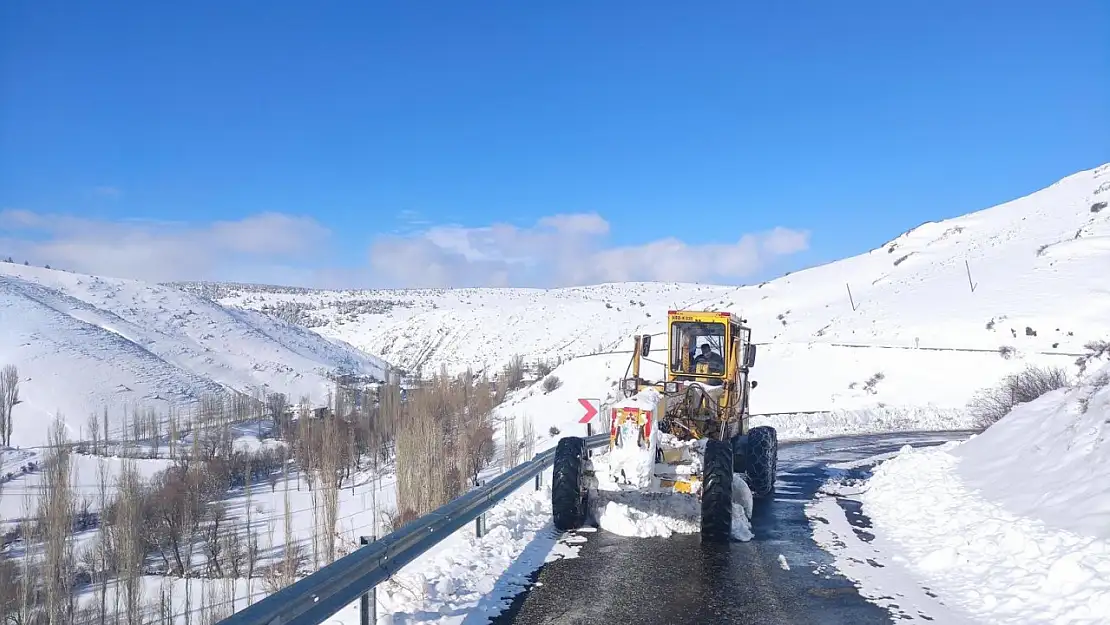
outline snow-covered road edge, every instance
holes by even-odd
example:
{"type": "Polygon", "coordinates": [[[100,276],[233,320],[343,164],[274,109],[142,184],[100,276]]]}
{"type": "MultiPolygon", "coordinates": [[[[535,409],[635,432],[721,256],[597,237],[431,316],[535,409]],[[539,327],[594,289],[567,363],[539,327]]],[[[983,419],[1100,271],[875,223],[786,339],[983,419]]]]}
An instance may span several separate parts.
{"type": "Polygon", "coordinates": [[[961,443],[950,443],[940,447],[921,449],[906,447],[896,457],[878,465],[861,496],[863,511],[871,520],[875,532],[898,548],[899,556],[894,558],[925,582],[932,591],[976,617],[992,623],[1064,623],[1087,624],[1106,623],[1110,610],[1110,543],[1057,529],[1035,520],[1015,516],[966,487],[956,471],[959,459],[949,452],[961,443]]]}
{"type": "MultiPolygon", "coordinates": [[[[577,555],[578,546],[586,538],[572,534],[560,535],[551,525],[550,487],[546,486],[537,491],[525,485],[486,513],[485,534],[477,538],[474,524],[469,524],[405,567],[399,573],[377,587],[378,623],[427,623],[450,624],[484,622],[509,606],[513,598],[529,585],[529,576],[546,562],[577,555]]],[[[328,625],[347,624],[358,621],[358,603],[353,603],[329,619],[328,625]]],[[[550,485],[550,469],[544,476],[543,484],[550,485]]]]}

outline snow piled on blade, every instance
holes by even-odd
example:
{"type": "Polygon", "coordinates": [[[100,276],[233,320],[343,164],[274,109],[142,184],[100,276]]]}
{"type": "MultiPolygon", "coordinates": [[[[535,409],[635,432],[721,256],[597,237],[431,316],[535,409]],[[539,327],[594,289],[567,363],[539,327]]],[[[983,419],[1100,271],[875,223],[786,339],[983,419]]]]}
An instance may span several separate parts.
{"type": "MultiPolygon", "coordinates": [[[[591,501],[591,515],[600,529],[625,537],[669,537],[673,534],[695,534],[700,532],[700,499],[693,495],[626,491],[599,490],[591,501]]],[[[732,537],[739,542],[752,540],[751,519],[753,500],[751,492],[745,480],[740,475],[734,475],[733,492],[732,537]]]]}
{"type": "Polygon", "coordinates": [[[876,469],[860,499],[876,530],[893,542],[913,571],[927,580],[928,586],[976,616],[993,623],[1105,624],[1110,610],[1110,416],[1110,364],[1075,388],[1053,392],[1022,406],[969,442],[928,449],[906,449],[876,469]]]}
{"type": "MultiPolygon", "coordinates": [[[[591,490],[590,509],[591,517],[600,529],[626,537],[668,537],[674,534],[691,534],[700,532],[701,506],[698,495],[644,489],[658,482],[653,476],[655,468],[654,462],[645,466],[639,457],[619,448],[596,456],[592,462],[596,477],[596,488],[591,490]],[[611,475],[615,463],[618,470],[632,464],[634,469],[645,469],[649,477],[639,486],[614,481],[611,475]]],[[[745,542],[752,539],[751,518],[753,507],[753,496],[747,483],[742,476],[734,474],[733,489],[732,538],[745,542]]],[[[666,442],[669,448],[686,448],[690,463],[681,467],[693,475],[700,472],[705,444],[704,440],[682,442],[667,434],[654,434],[666,442]]],[[[647,458],[655,458],[653,452],[647,458]]]]}

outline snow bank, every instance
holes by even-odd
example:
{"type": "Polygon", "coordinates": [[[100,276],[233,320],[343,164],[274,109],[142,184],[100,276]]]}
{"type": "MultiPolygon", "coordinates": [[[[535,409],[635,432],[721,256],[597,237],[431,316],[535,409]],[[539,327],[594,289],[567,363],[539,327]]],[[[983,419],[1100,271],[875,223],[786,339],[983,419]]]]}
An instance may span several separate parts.
{"type": "Polygon", "coordinates": [[[1048,525],[1084,535],[1110,540],[1110,364],[1088,376],[1077,388],[1055,391],[1033,402],[1016,407],[1008,416],[952,453],[960,459],[959,474],[968,486],[978,490],[985,498],[1000,504],[1013,514],[1037,519],[1048,525]]]}
{"type": "Polygon", "coordinates": [[[769,425],[776,428],[780,440],[804,440],[838,436],[902,431],[945,431],[977,429],[973,418],[963,409],[944,408],[933,406],[888,406],[884,405],[855,410],[840,410],[811,414],[801,413],[752,417],[751,426],[769,425]]]}
{"type": "Polygon", "coordinates": [[[904,448],[898,456],[878,466],[861,497],[864,511],[871,519],[876,532],[893,543],[910,569],[927,580],[929,588],[976,616],[994,623],[1106,623],[1110,610],[1110,450],[1110,369],[1109,365],[1076,388],[1052,392],[1019,408],[971,441],[927,449],[904,448]]]}

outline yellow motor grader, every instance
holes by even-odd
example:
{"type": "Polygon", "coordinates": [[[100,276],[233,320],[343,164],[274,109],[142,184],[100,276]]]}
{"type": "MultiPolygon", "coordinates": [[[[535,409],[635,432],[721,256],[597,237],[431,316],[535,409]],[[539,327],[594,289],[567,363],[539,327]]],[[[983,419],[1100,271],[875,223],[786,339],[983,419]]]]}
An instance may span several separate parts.
{"type": "MultiPolygon", "coordinates": [[[[629,372],[620,384],[625,398],[610,407],[609,475],[593,477],[615,481],[623,488],[649,492],[678,493],[700,497],[702,540],[725,541],[731,534],[734,473],[742,476],[757,500],[773,496],[777,465],[777,432],[769,426],[749,428],[749,394],[757,383],[748,379],[755,362],[756,346],[751,343],[751,331],[744,320],[729,312],[670,310],[667,321],[667,361],[651,361],[651,335],[637,335],[629,372]],[[640,377],[643,360],[664,366],[664,379],[652,381],[640,377]]],[[[565,437],[558,443],[553,474],[552,502],[555,527],[564,530],[580,527],[587,517],[589,495],[585,441],[580,437],[565,437]]]]}

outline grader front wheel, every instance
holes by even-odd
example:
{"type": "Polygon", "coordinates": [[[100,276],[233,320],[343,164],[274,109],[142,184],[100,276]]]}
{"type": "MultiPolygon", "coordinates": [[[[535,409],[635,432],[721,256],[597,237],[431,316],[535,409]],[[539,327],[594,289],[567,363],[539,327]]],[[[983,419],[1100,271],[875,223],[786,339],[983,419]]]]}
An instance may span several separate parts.
{"type": "Polygon", "coordinates": [[[555,455],[552,481],[551,498],[554,526],[561,531],[579,529],[585,521],[587,516],[586,461],[587,457],[585,439],[578,437],[565,437],[559,441],[555,455]]]}
{"type": "Polygon", "coordinates": [[[733,451],[731,442],[709,439],[706,445],[703,460],[703,478],[701,508],[701,533],[703,542],[728,542],[731,537],[733,491],[733,451]]]}

